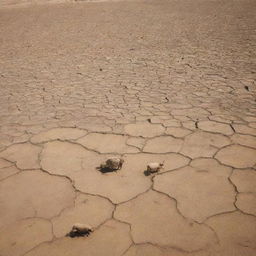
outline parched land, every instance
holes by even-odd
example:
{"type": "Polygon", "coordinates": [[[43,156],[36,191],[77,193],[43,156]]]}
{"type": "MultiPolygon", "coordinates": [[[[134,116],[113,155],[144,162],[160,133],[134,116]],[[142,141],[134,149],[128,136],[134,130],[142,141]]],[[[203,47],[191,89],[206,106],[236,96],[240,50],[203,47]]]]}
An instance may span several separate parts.
{"type": "Polygon", "coordinates": [[[4,7],[0,7],[0,256],[252,256],[256,255],[256,20],[256,0],[157,0],[142,1],[136,0],[116,2],[81,2],[37,5],[33,4],[4,7]],[[103,173],[97,168],[113,155],[125,159],[121,170],[103,173]],[[94,230],[89,236],[71,238],[66,235],[75,223],[89,224],[94,230]],[[149,162],[165,163],[159,173],[144,175],[145,171],[149,162]]]}

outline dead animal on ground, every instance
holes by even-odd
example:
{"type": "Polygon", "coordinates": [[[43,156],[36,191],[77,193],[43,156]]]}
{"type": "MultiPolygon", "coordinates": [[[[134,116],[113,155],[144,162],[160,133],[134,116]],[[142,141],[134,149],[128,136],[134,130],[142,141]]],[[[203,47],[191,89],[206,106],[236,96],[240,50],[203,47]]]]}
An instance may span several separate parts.
{"type": "Polygon", "coordinates": [[[85,224],[77,223],[73,225],[72,230],[66,235],[73,238],[74,237],[78,237],[89,236],[92,231],[93,233],[93,228],[89,225],[85,224]]]}
{"type": "Polygon", "coordinates": [[[110,172],[114,171],[119,170],[121,169],[124,162],[124,160],[120,158],[116,157],[111,157],[113,158],[109,158],[105,163],[101,164],[99,168],[101,172],[105,173],[106,172],[110,172]]]}
{"type": "Polygon", "coordinates": [[[150,174],[158,172],[159,170],[163,168],[164,164],[165,163],[152,162],[147,165],[147,170],[143,173],[147,176],[150,175],[150,174]]]}

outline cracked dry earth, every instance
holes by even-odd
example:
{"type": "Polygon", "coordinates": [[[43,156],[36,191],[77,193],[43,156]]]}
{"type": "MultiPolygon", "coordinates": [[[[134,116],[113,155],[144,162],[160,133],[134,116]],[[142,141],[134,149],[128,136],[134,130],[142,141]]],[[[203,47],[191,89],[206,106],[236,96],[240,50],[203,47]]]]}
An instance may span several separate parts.
{"type": "Polygon", "coordinates": [[[255,0],[220,0],[150,1],[83,3],[19,6],[0,9],[0,169],[0,256],[102,256],[252,256],[256,255],[256,77],[256,21],[255,16],[256,4],[255,0]],[[111,173],[101,173],[96,168],[110,156],[121,156],[125,161],[121,170],[111,173]],[[95,231],[88,237],[71,238],[66,236],[74,223],[89,223],[95,231]],[[157,175],[144,176],[147,162],[164,162],[164,167],[157,175]]]}

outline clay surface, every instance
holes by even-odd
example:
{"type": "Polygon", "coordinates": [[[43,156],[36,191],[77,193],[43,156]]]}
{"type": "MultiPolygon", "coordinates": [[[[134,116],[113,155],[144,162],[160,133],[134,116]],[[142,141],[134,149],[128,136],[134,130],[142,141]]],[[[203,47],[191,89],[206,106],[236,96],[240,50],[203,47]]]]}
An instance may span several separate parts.
{"type": "Polygon", "coordinates": [[[256,256],[256,109],[255,105],[256,93],[255,55],[256,5],[255,0],[74,0],[0,0],[0,256],[256,256]],[[66,236],[76,223],[89,225],[94,230],[88,236],[74,237],[66,236]],[[125,160],[120,169],[99,168],[111,157],[125,160]],[[148,163],[161,163],[163,168],[153,173],[146,173],[148,163]]]}

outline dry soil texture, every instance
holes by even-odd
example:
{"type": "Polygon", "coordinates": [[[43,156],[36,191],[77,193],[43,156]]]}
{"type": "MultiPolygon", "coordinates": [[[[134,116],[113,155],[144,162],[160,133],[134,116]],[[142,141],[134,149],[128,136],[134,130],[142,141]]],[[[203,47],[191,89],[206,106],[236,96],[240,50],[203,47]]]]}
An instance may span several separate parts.
{"type": "Polygon", "coordinates": [[[71,3],[2,7],[16,1],[1,1],[0,20],[0,256],[6,256],[228,256],[256,256],[256,81],[256,0],[185,0],[134,1],[85,3],[79,2],[71,3]],[[102,173],[96,168],[110,156],[120,156],[125,160],[122,169],[116,172],[102,173]],[[65,236],[75,223],[88,223],[95,231],[88,237],[71,238],[65,236]],[[164,162],[164,168],[154,175],[145,176],[144,172],[148,162],[164,162]]]}

